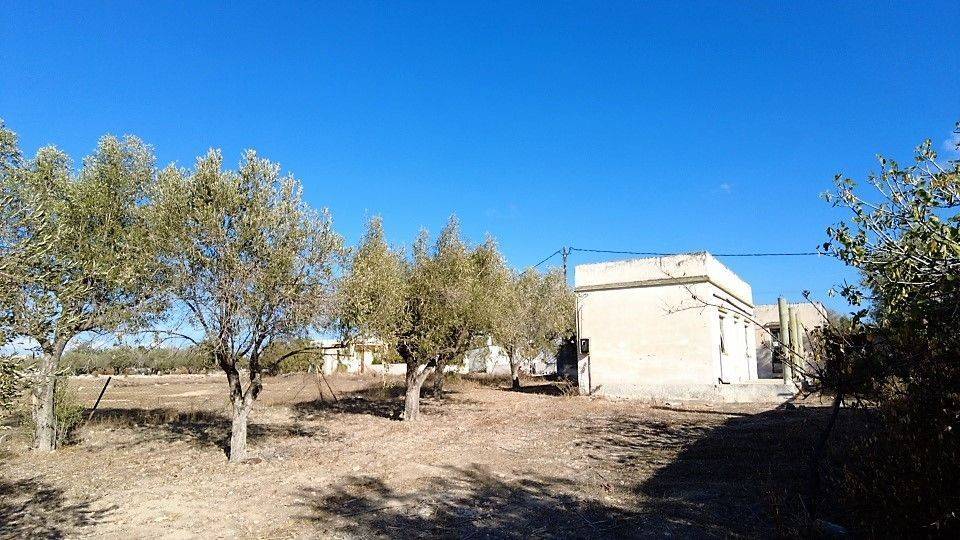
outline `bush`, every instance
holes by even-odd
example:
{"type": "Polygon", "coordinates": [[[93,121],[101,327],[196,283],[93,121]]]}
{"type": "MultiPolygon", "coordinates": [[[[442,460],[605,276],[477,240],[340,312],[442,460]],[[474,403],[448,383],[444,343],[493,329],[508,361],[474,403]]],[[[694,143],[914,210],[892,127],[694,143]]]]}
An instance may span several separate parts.
{"type": "Polygon", "coordinates": [[[841,292],[854,306],[869,299],[870,305],[856,314],[846,330],[831,329],[822,335],[822,389],[840,395],[862,409],[854,422],[838,432],[832,452],[831,468],[824,484],[828,496],[846,511],[856,530],[866,536],[960,536],[960,417],[960,281],[957,270],[960,260],[960,162],[940,163],[929,139],[918,148],[915,163],[906,167],[881,157],[881,171],[868,179],[881,200],[869,201],[860,196],[854,181],[837,176],[837,192],[826,197],[852,214],[850,221],[827,229],[831,239],[822,248],[861,272],[861,285],[846,285],[841,292]]]}
{"type": "Polygon", "coordinates": [[[75,391],[70,386],[66,378],[57,381],[55,392],[55,428],[56,446],[58,447],[76,442],[76,434],[83,421],[84,407],[81,403],[75,391]]]}
{"type": "Polygon", "coordinates": [[[825,390],[842,393],[852,410],[839,428],[830,450],[824,484],[824,506],[833,505],[844,510],[848,525],[864,536],[913,535],[941,536],[960,533],[960,492],[955,481],[960,474],[960,373],[960,351],[952,347],[933,349],[928,341],[916,339],[916,332],[906,333],[885,325],[858,324],[846,331],[828,330],[821,335],[825,390]]]}

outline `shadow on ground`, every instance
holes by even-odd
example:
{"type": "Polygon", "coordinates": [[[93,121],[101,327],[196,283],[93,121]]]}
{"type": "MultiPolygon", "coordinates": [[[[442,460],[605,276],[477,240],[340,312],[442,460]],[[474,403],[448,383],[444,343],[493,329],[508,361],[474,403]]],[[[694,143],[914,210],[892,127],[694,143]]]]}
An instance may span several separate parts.
{"type": "Polygon", "coordinates": [[[670,534],[686,537],[707,537],[793,535],[801,532],[803,511],[800,495],[809,487],[808,459],[816,437],[826,422],[828,411],[822,408],[794,409],[781,408],[753,415],[735,415],[712,425],[684,413],[685,420],[660,421],[626,416],[615,417],[604,423],[585,428],[581,443],[593,457],[611,456],[619,472],[636,476],[635,491],[643,513],[660,515],[670,526],[670,534]]]}
{"type": "MultiPolygon", "coordinates": [[[[404,387],[400,385],[389,385],[384,387],[374,386],[353,392],[338,395],[336,399],[325,398],[296,403],[290,406],[297,420],[314,420],[336,414],[349,414],[368,415],[395,420],[401,420],[404,407],[404,387]]],[[[449,405],[454,404],[461,411],[467,406],[477,406],[479,402],[461,397],[460,392],[454,389],[445,390],[442,398],[435,397],[425,389],[421,398],[421,412],[424,416],[447,414],[449,405]]]]}
{"type": "MultiPolygon", "coordinates": [[[[334,414],[348,414],[369,415],[389,419],[400,420],[403,409],[403,400],[391,399],[370,399],[363,396],[351,395],[342,395],[336,400],[315,400],[296,403],[291,406],[296,418],[300,420],[313,420],[334,414]]],[[[420,408],[425,409],[426,400],[422,399],[420,408]]]]}
{"type": "Polygon", "coordinates": [[[525,382],[518,388],[513,388],[512,386],[502,387],[501,390],[531,394],[535,394],[553,396],[571,395],[571,384],[563,382],[541,382],[525,382]]]}
{"type": "Polygon", "coordinates": [[[465,468],[445,467],[446,476],[424,479],[414,492],[403,493],[389,487],[382,480],[371,477],[352,477],[324,492],[302,489],[300,504],[307,512],[299,518],[314,522],[322,535],[334,533],[350,537],[429,538],[584,538],[632,536],[644,519],[641,514],[577,496],[578,486],[570,480],[557,477],[533,477],[506,479],[485,468],[474,466],[465,468]]]}
{"type": "MultiPolygon", "coordinates": [[[[322,535],[404,538],[447,537],[474,538],[640,538],[671,536],[689,538],[801,536],[806,532],[800,495],[807,486],[806,460],[814,440],[826,421],[827,410],[813,408],[796,410],[780,409],[747,416],[694,415],[691,411],[653,420],[648,412],[602,418],[582,428],[577,445],[588,456],[586,461],[575,460],[576,467],[551,475],[507,476],[480,466],[446,467],[441,475],[417,480],[415,485],[390,486],[381,478],[370,476],[352,477],[323,490],[301,489],[300,504],[306,511],[301,517],[314,523],[322,535]]],[[[571,460],[582,453],[573,450],[571,460]]]]}
{"type": "MultiPolygon", "coordinates": [[[[215,446],[226,452],[229,446],[231,419],[218,412],[202,410],[186,412],[170,408],[109,408],[98,409],[88,425],[95,426],[114,426],[137,429],[145,434],[136,444],[149,441],[185,441],[201,446],[215,446]]],[[[251,422],[248,426],[248,442],[253,443],[263,439],[274,437],[313,437],[321,434],[322,430],[318,427],[302,425],[298,422],[287,424],[266,424],[251,422]]]]}
{"type": "Polygon", "coordinates": [[[48,485],[36,479],[11,480],[0,478],[0,538],[61,538],[75,535],[80,528],[95,525],[104,519],[114,508],[93,509],[90,500],[68,501],[62,490],[48,485]]]}

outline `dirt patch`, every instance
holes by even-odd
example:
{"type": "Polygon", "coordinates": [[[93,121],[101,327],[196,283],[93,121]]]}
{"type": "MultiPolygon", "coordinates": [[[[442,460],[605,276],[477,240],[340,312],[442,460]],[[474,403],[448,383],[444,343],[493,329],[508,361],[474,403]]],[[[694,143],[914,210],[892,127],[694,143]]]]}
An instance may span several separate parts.
{"type": "MultiPolygon", "coordinates": [[[[218,376],[115,377],[92,421],[83,428],[81,443],[50,456],[26,451],[27,434],[12,429],[0,445],[0,536],[195,537],[520,537],[762,536],[784,531],[780,516],[800,488],[802,454],[822,417],[819,408],[768,410],[773,406],[683,404],[682,410],[652,407],[644,403],[565,396],[546,386],[519,392],[463,381],[450,385],[444,400],[424,399],[423,420],[412,424],[397,421],[402,399],[397,379],[345,375],[329,378],[329,387],[311,375],[299,374],[268,379],[252,417],[250,441],[254,464],[228,465],[223,452],[229,428],[225,378],[218,376]]],[[[86,403],[93,404],[106,378],[81,377],[73,383],[86,403]]]]}

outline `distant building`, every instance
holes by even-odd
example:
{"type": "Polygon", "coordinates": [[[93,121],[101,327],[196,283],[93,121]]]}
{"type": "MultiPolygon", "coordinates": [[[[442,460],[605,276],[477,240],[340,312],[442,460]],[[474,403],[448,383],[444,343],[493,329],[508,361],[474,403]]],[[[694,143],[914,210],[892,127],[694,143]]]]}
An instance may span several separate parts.
{"type": "Polygon", "coordinates": [[[581,265],[575,267],[575,289],[577,296],[578,351],[577,378],[582,393],[669,399],[716,399],[730,401],[781,399],[792,394],[786,386],[773,381],[758,381],[752,289],[749,285],[707,252],[690,254],[581,265]]]}
{"type": "MultiPolygon", "coordinates": [[[[462,369],[459,370],[463,373],[484,373],[494,375],[511,375],[510,360],[504,348],[495,344],[492,339],[488,338],[485,345],[468,351],[465,355],[462,369]]],[[[533,358],[521,360],[520,371],[532,375],[544,375],[555,374],[557,370],[557,356],[546,354],[540,354],[533,358]]]]}
{"type": "Polygon", "coordinates": [[[465,354],[463,364],[463,372],[472,373],[482,373],[502,375],[510,375],[510,366],[509,357],[504,349],[500,346],[494,344],[492,338],[488,338],[485,346],[476,348],[469,351],[465,354]]]}
{"type": "Polygon", "coordinates": [[[353,373],[365,373],[371,370],[376,371],[382,371],[382,368],[371,368],[375,365],[375,359],[379,360],[385,356],[385,350],[383,344],[378,340],[367,340],[357,343],[343,345],[339,340],[329,339],[320,339],[313,342],[322,349],[319,354],[322,358],[322,371],[327,374],[338,372],[353,373]]]}
{"type": "MultiPolygon", "coordinates": [[[[756,305],[754,320],[758,323],[756,341],[757,345],[758,373],[759,378],[782,378],[783,374],[782,354],[780,350],[780,328],[779,309],[777,304],[756,305]]],[[[789,303],[787,308],[793,308],[799,320],[804,338],[805,351],[810,351],[808,332],[826,325],[825,308],[820,302],[789,303]]]]}

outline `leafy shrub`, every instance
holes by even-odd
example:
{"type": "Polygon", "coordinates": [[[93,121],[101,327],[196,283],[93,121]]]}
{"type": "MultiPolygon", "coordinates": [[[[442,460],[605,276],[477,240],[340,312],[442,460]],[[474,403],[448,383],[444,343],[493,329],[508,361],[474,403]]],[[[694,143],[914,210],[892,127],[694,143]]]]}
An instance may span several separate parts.
{"type": "Polygon", "coordinates": [[[831,238],[822,249],[861,272],[861,284],[848,284],[840,291],[853,306],[869,300],[869,306],[856,313],[849,328],[824,332],[822,342],[823,389],[843,397],[863,409],[856,422],[837,433],[832,453],[833,465],[824,484],[829,496],[847,511],[857,530],[866,536],[960,536],[960,418],[960,278],[960,213],[960,161],[940,164],[929,139],[918,147],[914,164],[905,167],[880,157],[880,172],[868,178],[880,200],[875,202],[862,197],[853,180],[837,176],[837,191],[825,198],[853,214],[849,221],[827,229],[831,238]]]}
{"type": "Polygon", "coordinates": [[[57,381],[55,392],[55,428],[56,446],[58,447],[75,442],[77,431],[83,421],[84,406],[80,402],[76,392],[70,386],[66,378],[57,381]]]}

